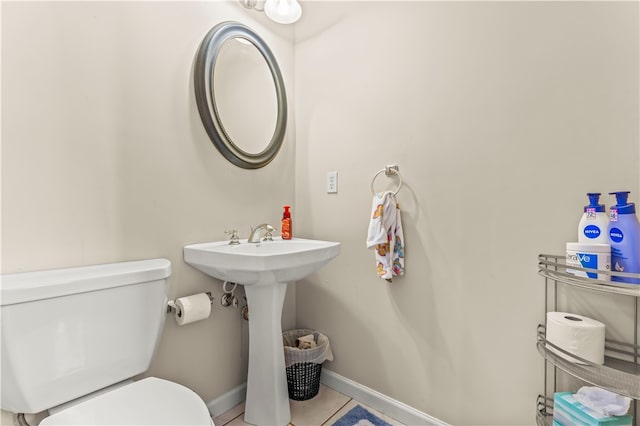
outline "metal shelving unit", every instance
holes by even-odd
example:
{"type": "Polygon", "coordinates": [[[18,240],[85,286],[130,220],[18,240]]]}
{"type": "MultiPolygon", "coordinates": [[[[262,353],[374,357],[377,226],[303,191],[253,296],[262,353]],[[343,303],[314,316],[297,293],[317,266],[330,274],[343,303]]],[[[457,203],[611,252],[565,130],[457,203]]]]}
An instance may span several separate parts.
{"type": "MultiPolygon", "coordinates": [[[[546,324],[539,325],[537,332],[537,349],[544,358],[544,392],[537,397],[536,421],[538,426],[551,426],[553,422],[553,394],[556,390],[556,373],[553,377],[553,390],[549,396],[548,369],[549,365],[554,369],[559,369],[583,381],[610,391],[635,399],[631,412],[636,426],[640,426],[640,419],[638,419],[640,395],[640,348],[638,344],[638,335],[640,303],[640,285],[578,277],[567,272],[564,256],[541,254],[538,258],[539,274],[545,278],[545,319],[549,308],[549,288],[553,290],[554,311],[557,311],[557,292],[558,284],[571,286],[598,292],[628,296],[634,299],[633,343],[606,340],[605,345],[605,365],[599,365],[583,359],[560,348],[545,339],[546,324]],[[570,355],[581,363],[571,362],[560,354],[570,355]]],[[[640,278],[640,274],[620,273],[582,268],[573,266],[569,269],[635,278],[640,278]]]]}
{"type": "Polygon", "coordinates": [[[537,399],[537,404],[536,421],[538,426],[552,426],[553,422],[553,399],[547,397],[543,395],[539,395],[537,399]]]}

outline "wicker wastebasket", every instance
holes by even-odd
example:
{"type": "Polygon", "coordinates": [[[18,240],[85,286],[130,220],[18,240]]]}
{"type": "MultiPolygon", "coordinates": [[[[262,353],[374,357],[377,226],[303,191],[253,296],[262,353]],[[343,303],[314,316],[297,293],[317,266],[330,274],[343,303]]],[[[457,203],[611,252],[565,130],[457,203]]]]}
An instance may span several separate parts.
{"type": "Polygon", "coordinates": [[[311,399],[318,394],[322,367],[322,363],[326,360],[333,360],[333,357],[327,336],[314,330],[304,329],[297,329],[283,332],[283,337],[286,371],[289,399],[300,401],[311,399]],[[301,349],[296,346],[296,340],[304,336],[313,335],[316,346],[306,349],[301,349]]]}

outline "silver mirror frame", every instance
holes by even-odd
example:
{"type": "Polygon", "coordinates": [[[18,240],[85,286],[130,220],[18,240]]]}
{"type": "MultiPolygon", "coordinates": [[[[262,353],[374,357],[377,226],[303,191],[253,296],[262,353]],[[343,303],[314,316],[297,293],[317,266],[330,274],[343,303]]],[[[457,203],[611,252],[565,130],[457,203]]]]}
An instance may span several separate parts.
{"type": "Polygon", "coordinates": [[[286,131],[287,117],[287,101],[283,78],[276,60],[273,54],[265,42],[250,28],[237,22],[227,21],[214,26],[207,34],[199,46],[194,67],[194,79],[195,97],[199,113],[206,131],[213,144],[224,157],[238,167],[253,169],[264,167],[274,159],[283,144],[286,131]],[[213,82],[216,60],[223,45],[226,41],[233,38],[241,38],[253,44],[263,56],[271,72],[275,86],[277,101],[277,119],[274,133],[268,145],[261,153],[248,153],[235,144],[223,126],[216,102],[213,82]]]}

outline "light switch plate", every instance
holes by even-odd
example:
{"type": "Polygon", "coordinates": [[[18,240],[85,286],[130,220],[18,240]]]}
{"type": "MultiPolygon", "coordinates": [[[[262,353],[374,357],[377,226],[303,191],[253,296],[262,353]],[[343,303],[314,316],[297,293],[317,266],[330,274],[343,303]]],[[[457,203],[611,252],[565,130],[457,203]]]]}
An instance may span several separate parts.
{"type": "Polygon", "coordinates": [[[338,176],[337,171],[330,171],[332,172],[327,172],[327,193],[337,193],[338,191],[338,176]]]}

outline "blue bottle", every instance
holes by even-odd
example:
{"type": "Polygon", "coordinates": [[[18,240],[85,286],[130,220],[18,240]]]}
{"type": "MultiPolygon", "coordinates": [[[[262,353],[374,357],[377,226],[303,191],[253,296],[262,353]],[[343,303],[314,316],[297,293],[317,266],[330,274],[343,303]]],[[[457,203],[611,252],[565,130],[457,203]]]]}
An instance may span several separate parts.
{"type": "MultiPolygon", "coordinates": [[[[616,196],[616,205],[610,207],[610,220],[608,231],[611,248],[611,266],[612,272],[623,272],[640,273],[640,224],[635,213],[635,204],[627,202],[629,191],[609,193],[616,196]]],[[[640,284],[640,279],[611,276],[613,281],[636,284],[640,284]]]]}

